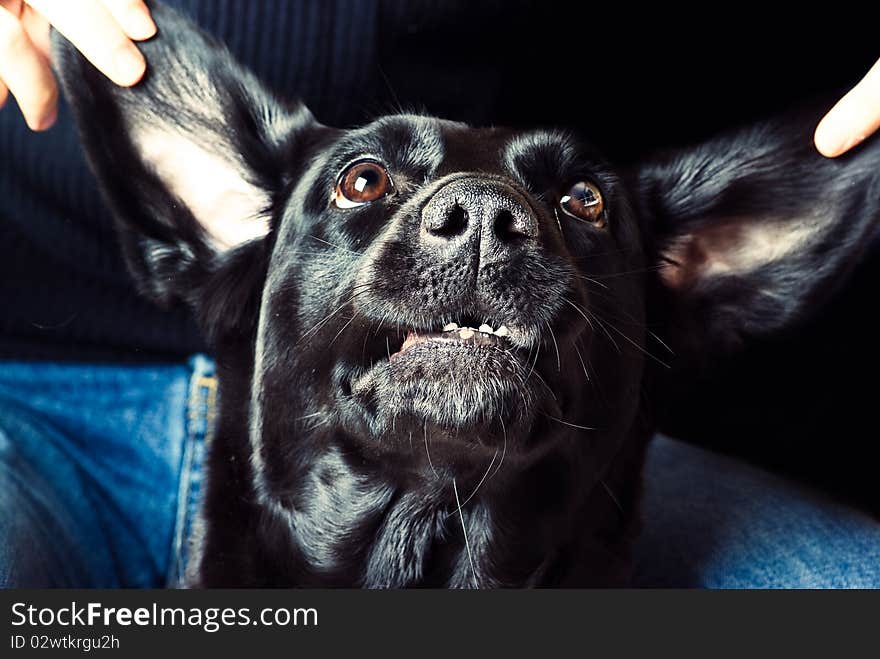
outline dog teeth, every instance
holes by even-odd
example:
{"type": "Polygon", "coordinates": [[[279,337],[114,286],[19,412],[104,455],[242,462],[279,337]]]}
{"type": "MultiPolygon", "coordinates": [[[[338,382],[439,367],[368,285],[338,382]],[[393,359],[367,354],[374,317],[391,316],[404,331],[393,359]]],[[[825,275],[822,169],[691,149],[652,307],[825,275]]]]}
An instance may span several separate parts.
{"type": "Polygon", "coordinates": [[[465,326],[461,326],[454,322],[450,322],[443,326],[442,332],[457,332],[460,339],[470,339],[478,333],[486,335],[491,335],[503,338],[510,336],[510,332],[506,326],[502,325],[497,330],[492,328],[489,324],[485,323],[476,328],[465,326]]]}

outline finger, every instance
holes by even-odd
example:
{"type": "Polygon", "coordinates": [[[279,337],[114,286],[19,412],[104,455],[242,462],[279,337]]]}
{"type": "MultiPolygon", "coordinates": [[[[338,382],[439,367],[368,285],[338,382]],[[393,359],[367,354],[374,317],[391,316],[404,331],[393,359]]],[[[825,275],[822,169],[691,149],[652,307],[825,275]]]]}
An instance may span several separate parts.
{"type": "Polygon", "coordinates": [[[149,10],[142,0],[102,0],[104,4],[129,38],[136,40],[144,40],[152,37],[157,33],[157,28],[152,18],[149,10]]]}
{"type": "Polygon", "coordinates": [[[51,62],[51,48],[50,27],[46,19],[30,6],[25,5],[20,15],[20,20],[25,30],[31,41],[41,55],[45,58],[47,62],[51,62]]]}
{"type": "Polygon", "coordinates": [[[834,106],[820,122],[815,132],[814,141],[818,151],[827,157],[836,157],[846,152],[880,129],[880,61],[879,59],[862,80],[834,106]]]}
{"type": "Polygon", "coordinates": [[[20,18],[24,8],[24,0],[0,0],[0,7],[4,8],[12,15],[20,18]]]}
{"type": "Polygon", "coordinates": [[[5,9],[0,8],[0,78],[15,98],[30,128],[34,130],[44,130],[53,124],[57,115],[58,87],[47,60],[41,56],[33,45],[19,20],[5,9]]]}
{"type": "Polygon", "coordinates": [[[137,83],[143,76],[146,66],[144,58],[122,29],[108,9],[98,0],[81,0],[75,2],[52,0],[29,0],[29,4],[38,11],[83,54],[96,68],[117,84],[123,86],[130,86],[137,83]]]}

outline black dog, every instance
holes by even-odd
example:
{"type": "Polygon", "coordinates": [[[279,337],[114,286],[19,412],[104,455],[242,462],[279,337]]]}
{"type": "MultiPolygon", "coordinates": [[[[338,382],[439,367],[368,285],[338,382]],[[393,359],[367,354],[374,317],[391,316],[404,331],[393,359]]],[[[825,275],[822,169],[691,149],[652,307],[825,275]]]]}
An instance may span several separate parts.
{"type": "Polygon", "coordinates": [[[762,125],[644,165],[635,173],[617,172],[585,145],[566,132],[480,129],[424,116],[389,116],[355,131],[319,126],[304,106],[280,104],[224,50],[168,9],[154,7],[160,35],[142,46],[151,67],[145,81],[132,90],[113,87],[64,41],[56,44],[57,61],[90,161],[119,222],[128,263],[144,293],[162,304],[182,299],[194,308],[215,348],[221,381],[221,416],[210,457],[203,534],[191,578],[192,585],[292,585],[477,587],[617,584],[626,580],[628,546],[636,532],[642,456],[654,428],[652,387],[668,363],[719,346],[736,350],[804,319],[843,282],[880,215],[880,142],[868,143],[846,158],[831,162],[814,153],[809,134],[817,116],[762,125]],[[645,327],[668,326],[675,356],[645,327]]]}

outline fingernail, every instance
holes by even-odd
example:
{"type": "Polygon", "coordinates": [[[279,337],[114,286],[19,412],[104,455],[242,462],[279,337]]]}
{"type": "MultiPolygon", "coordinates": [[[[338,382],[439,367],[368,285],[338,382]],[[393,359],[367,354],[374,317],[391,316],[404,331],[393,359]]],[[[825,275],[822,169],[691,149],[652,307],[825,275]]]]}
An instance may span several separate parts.
{"type": "Polygon", "coordinates": [[[134,46],[130,45],[119,49],[116,54],[115,64],[119,83],[124,84],[135,84],[142,77],[146,67],[146,63],[141,53],[134,46]]]}
{"type": "Polygon", "coordinates": [[[131,38],[138,40],[144,40],[153,37],[157,31],[157,27],[149,14],[139,9],[131,9],[126,16],[125,23],[125,27],[126,31],[131,38]]]}

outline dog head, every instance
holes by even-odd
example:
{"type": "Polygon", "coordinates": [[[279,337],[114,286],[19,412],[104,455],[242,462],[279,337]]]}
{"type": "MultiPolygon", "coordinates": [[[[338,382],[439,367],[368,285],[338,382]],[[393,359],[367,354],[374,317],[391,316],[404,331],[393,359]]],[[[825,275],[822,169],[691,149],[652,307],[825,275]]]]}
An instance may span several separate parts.
{"type": "MultiPolygon", "coordinates": [[[[600,367],[593,335],[599,328],[589,284],[592,276],[600,293],[620,302],[615,309],[634,323],[636,344],[644,315],[642,296],[632,279],[604,282],[600,279],[624,268],[642,268],[638,231],[621,183],[601,160],[565,133],[481,130],[428,117],[392,116],[355,131],[333,132],[296,185],[280,222],[263,295],[263,315],[257,334],[258,349],[282,358],[263,366],[261,382],[299,393],[302,413],[332,424],[376,457],[389,453],[417,470],[479,466],[504,450],[509,461],[545,452],[571,433],[552,430],[597,423],[598,408],[591,411],[587,366],[600,367]],[[289,323],[275,323],[293,310],[296,314],[289,323]]],[[[636,390],[641,358],[629,356],[631,381],[619,383],[636,390]]]]}
{"type": "Polygon", "coordinates": [[[877,215],[876,148],[833,163],[811,152],[809,124],[761,126],[618,172],[577,135],[561,130],[519,131],[479,128],[425,116],[386,116],[353,131],[321,126],[303,105],[279,102],[220,47],[170,11],[154,7],[160,35],[142,46],[151,68],[143,82],[132,90],[113,87],[65,42],[56,43],[56,58],[90,161],[118,221],[130,268],[143,293],[164,305],[180,299],[192,306],[234,380],[224,394],[247,438],[258,495],[292,506],[294,484],[328,450],[400,484],[441,475],[481,484],[495,469],[487,494],[539,464],[554,464],[541,483],[584,498],[597,487],[626,442],[651,431],[643,395],[650,372],[697,346],[733,346],[799,321],[827,295],[845,272],[877,215]]]}
{"type": "MultiPolygon", "coordinates": [[[[644,317],[643,254],[638,224],[622,180],[590,147],[564,131],[481,129],[425,116],[387,116],[352,131],[322,127],[303,106],[283,106],[217,47],[160,5],[155,8],[163,36],[143,45],[151,70],[136,90],[113,89],[65,44],[57,55],[92,163],[121,225],[128,262],[143,292],[162,304],[181,298],[194,306],[207,333],[221,342],[233,337],[253,343],[252,431],[256,436],[292,437],[324,422],[372,455],[406,463],[414,469],[479,466],[503,450],[509,463],[552,450],[555,441],[568,441],[571,428],[595,426],[616,435],[632,420],[641,374],[644,317]],[[616,407],[601,406],[591,391],[593,372],[616,407]],[[616,344],[620,352],[606,355],[605,345],[616,344]],[[87,81],[80,93],[72,80],[87,81]],[[427,433],[432,465],[424,448],[427,433]]],[[[285,447],[263,444],[257,458],[284,471],[285,447]]]]}

